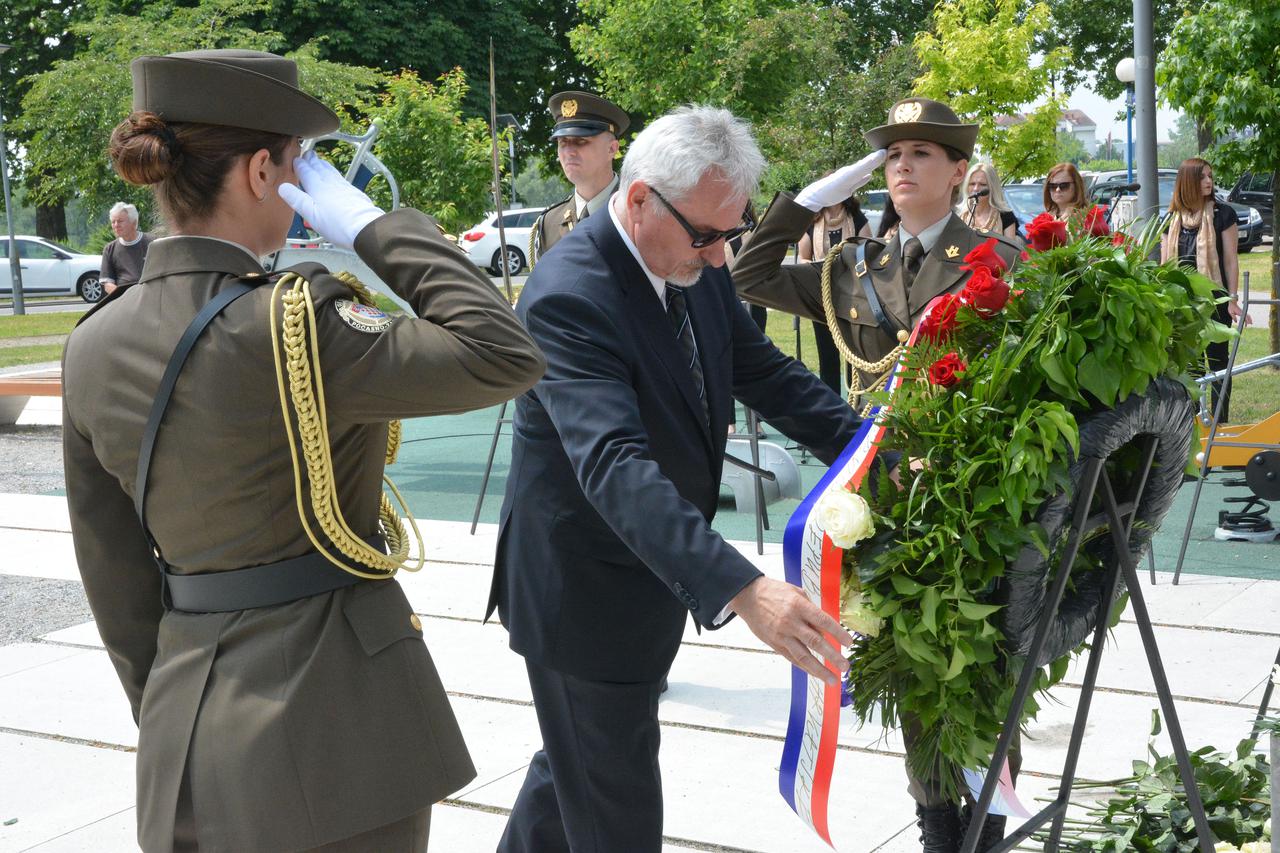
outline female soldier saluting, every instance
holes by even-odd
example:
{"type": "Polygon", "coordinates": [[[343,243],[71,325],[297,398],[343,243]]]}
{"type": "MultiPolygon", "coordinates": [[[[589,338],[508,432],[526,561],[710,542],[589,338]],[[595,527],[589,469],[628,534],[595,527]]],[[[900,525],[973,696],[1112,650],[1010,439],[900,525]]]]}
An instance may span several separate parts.
{"type": "Polygon", "coordinates": [[[105,299],[70,336],[64,355],[64,446],[68,499],[78,563],[99,629],[138,721],[138,840],[145,851],[425,851],[430,805],[469,782],[475,772],[411,609],[393,574],[408,552],[407,537],[380,488],[391,420],[494,405],[528,389],[543,373],[543,357],[495,290],[421,212],[407,209],[385,214],[314,154],[299,160],[299,138],[336,130],[337,116],[297,88],[294,62],[256,51],[212,50],[139,58],[132,63],[134,111],[112,134],[110,153],[116,169],[129,183],[152,185],[171,237],[153,242],[140,282],[105,299]],[[294,213],[293,204],[326,239],[354,250],[418,315],[391,319],[317,264],[280,280],[265,275],[257,258],[281,247],[294,213]]]}

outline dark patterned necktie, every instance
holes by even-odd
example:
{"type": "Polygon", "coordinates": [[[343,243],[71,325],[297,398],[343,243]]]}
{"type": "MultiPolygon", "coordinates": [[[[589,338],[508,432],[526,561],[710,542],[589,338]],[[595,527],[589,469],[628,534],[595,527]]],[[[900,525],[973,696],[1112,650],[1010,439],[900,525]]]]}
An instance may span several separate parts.
{"type": "Polygon", "coordinates": [[[667,316],[670,321],[690,372],[705,415],[709,424],[709,409],[706,398],[703,370],[698,355],[698,349],[689,318],[684,289],[667,283],[665,292],[667,316]]]}
{"type": "Polygon", "coordinates": [[[583,206],[581,214],[578,218],[579,223],[589,217],[590,213],[589,206],[583,206]]]}
{"type": "Polygon", "coordinates": [[[913,237],[905,243],[903,256],[904,270],[904,283],[908,289],[913,282],[922,264],[925,252],[922,244],[918,238],[913,237]]]}

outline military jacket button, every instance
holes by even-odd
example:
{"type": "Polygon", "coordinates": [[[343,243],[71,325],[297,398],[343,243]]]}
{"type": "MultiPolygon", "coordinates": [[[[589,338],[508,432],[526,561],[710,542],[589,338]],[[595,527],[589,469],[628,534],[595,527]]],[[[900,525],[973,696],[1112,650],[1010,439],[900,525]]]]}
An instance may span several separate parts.
{"type": "Polygon", "coordinates": [[[410,615],[410,623],[413,629],[420,632],[422,631],[422,624],[418,615],[415,613],[410,615]]]}

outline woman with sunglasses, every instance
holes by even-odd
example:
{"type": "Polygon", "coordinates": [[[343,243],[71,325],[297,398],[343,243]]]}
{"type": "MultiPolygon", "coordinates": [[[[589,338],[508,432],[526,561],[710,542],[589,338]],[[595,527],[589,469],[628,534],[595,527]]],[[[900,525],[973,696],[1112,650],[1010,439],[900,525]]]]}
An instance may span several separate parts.
{"type": "Polygon", "coordinates": [[[971,167],[965,182],[966,196],[962,204],[957,206],[957,212],[967,225],[981,232],[992,234],[1000,234],[1011,239],[1019,238],[1018,221],[1005,197],[994,166],[990,163],[980,162],[971,167]]]}
{"type": "MultiPolygon", "coordinates": [[[[800,240],[797,251],[797,260],[802,262],[823,261],[832,248],[856,237],[871,237],[871,231],[869,221],[862,211],[856,195],[851,195],[841,203],[826,206],[815,218],[813,225],[800,240]]],[[[815,334],[815,345],[819,360],[819,374],[825,384],[838,394],[841,393],[841,357],[825,323],[814,319],[812,323],[815,334]]]]}
{"type": "Polygon", "coordinates": [[[1082,176],[1074,164],[1067,161],[1056,165],[1051,169],[1046,179],[1043,196],[1044,209],[1056,219],[1064,221],[1073,216],[1079,216],[1087,203],[1086,192],[1082,176]]]}
{"type": "MultiPolygon", "coordinates": [[[[1182,161],[1176,177],[1168,214],[1168,226],[1161,242],[1161,262],[1177,259],[1179,264],[1210,278],[1230,300],[1218,304],[1216,320],[1226,325],[1233,325],[1239,320],[1242,310],[1237,299],[1239,274],[1238,245],[1238,223],[1233,210],[1229,206],[1217,204],[1214,195],[1214,180],[1211,164],[1200,158],[1195,157],[1182,161]]],[[[1226,369],[1229,345],[1224,341],[1210,344],[1205,351],[1210,372],[1226,369]]],[[[1229,422],[1229,392],[1222,401],[1221,422],[1229,422]]],[[[1213,385],[1212,406],[1216,407],[1222,383],[1213,385]]]]}

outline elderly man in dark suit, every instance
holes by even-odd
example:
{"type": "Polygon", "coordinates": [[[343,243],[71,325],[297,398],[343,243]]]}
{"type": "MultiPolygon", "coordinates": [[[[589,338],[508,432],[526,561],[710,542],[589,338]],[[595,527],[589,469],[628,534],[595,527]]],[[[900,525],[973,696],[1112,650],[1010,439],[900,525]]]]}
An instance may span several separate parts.
{"type": "Polygon", "coordinates": [[[661,845],[662,813],[657,705],[660,687],[680,644],[687,613],[700,628],[715,629],[736,614],[766,643],[804,670],[833,682],[847,666],[837,645],[852,642],[846,631],[791,585],[765,577],[711,528],[735,397],[828,462],[851,440],[859,423],[847,405],[802,365],[779,352],[750,320],[724,267],[724,243],[750,226],[744,211],[764,164],[747,125],[724,110],[690,106],[658,119],[634,139],[622,167],[620,189],[606,210],[577,227],[535,268],[517,311],[548,360],[546,377],[516,402],[512,469],[503,510],[489,613],[498,609],[514,650],[525,657],[543,741],[530,767],[498,850],[578,853],[657,852],[661,845]]]}

